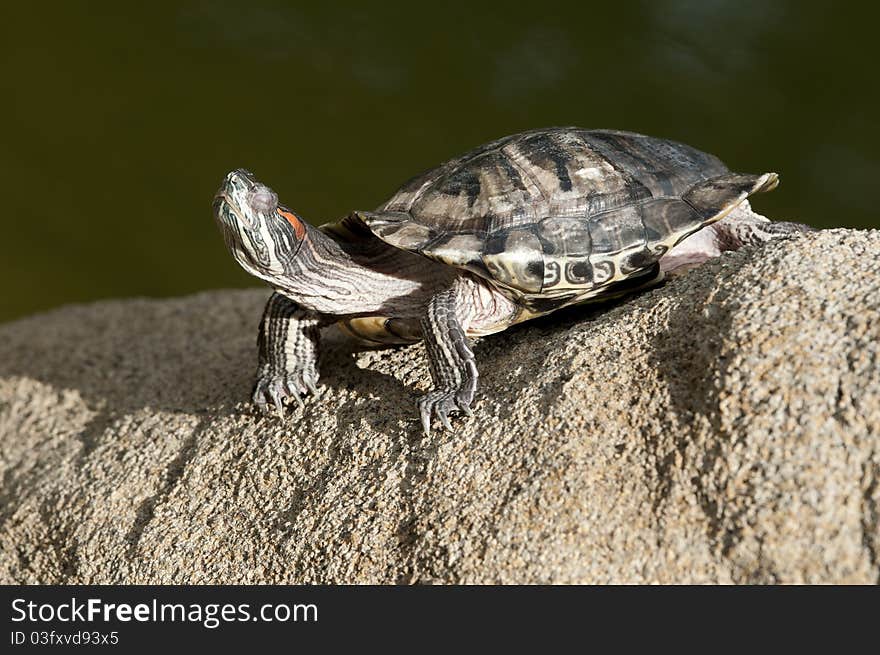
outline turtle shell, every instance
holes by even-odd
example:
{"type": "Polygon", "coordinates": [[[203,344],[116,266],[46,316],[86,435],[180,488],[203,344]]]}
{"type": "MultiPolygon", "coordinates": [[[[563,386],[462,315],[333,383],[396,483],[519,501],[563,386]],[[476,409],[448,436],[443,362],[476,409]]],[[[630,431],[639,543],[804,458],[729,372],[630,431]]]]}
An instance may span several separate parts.
{"type": "Polygon", "coordinates": [[[628,132],[571,128],[550,128],[510,136],[487,144],[406,182],[394,196],[375,211],[356,213],[375,235],[392,245],[480,275],[515,294],[574,294],[581,298],[622,280],[645,274],[677,242],[723,216],[753,192],[771,189],[777,182],[776,174],[744,175],[731,173],[719,159],[683,144],[628,132]]]}

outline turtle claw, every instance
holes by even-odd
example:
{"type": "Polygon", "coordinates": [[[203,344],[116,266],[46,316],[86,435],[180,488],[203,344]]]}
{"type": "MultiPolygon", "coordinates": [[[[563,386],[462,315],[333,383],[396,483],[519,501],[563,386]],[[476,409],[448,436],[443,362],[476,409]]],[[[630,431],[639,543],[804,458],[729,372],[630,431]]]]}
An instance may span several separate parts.
{"type": "Polygon", "coordinates": [[[274,410],[282,417],[285,412],[285,403],[289,404],[293,398],[301,407],[305,407],[304,396],[310,393],[318,394],[317,376],[307,371],[296,371],[288,373],[277,373],[268,371],[259,375],[253,393],[253,401],[259,410],[265,415],[273,413],[269,406],[274,406],[274,410]]]}
{"type": "Polygon", "coordinates": [[[454,431],[446,413],[438,411],[438,415],[442,424],[443,424],[444,428],[450,432],[454,431]]]}
{"type": "Polygon", "coordinates": [[[304,405],[304,401],[302,399],[302,391],[296,386],[292,380],[288,379],[285,384],[286,393],[286,397],[292,397],[296,399],[301,407],[305,406],[304,405]]]}
{"type": "Polygon", "coordinates": [[[319,391],[317,386],[316,381],[311,375],[305,374],[303,376],[303,381],[305,385],[309,392],[315,395],[319,395],[319,391]]]}
{"type": "Polygon", "coordinates": [[[432,420],[434,416],[448,432],[455,432],[448,417],[450,412],[460,412],[468,416],[473,416],[473,412],[468,403],[465,399],[459,398],[459,394],[455,391],[436,390],[424,395],[418,402],[421,421],[424,433],[430,434],[432,420]]]}
{"type": "Polygon", "coordinates": [[[282,381],[277,379],[275,379],[269,384],[267,392],[273,404],[280,414],[283,416],[284,410],[283,399],[287,394],[282,381]]]}
{"type": "Polygon", "coordinates": [[[430,413],[429,409],[427,412],[420,404],[420,415],[423,431],[425,435],[430,434],[430,424],[431,422],[430,413]]]}

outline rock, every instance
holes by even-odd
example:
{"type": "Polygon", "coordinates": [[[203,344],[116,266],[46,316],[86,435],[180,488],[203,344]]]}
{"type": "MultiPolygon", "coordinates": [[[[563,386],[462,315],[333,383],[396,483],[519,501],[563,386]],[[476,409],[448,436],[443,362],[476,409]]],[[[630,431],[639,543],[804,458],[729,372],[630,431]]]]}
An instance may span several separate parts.
{"type": "Polygon", "coordinates": [[[267,291],[219,291],[173,300],[128,300],[67,307],[0,326],[0,581],[7,583],[605,583],[799,582],[876,583],[880,577],[880,365],[880,232],[833,230],[726,255],[662,286],[615,304],[575,308],[484,339],[474,347],[482,375],[475,420],[455,419],[456,433],[421,434],[413,401],[430,384],[422,347],[360,352],[331,334],[322,365],[324,391],[285,418],[255,416],[247,402],[255,366],[255,333],[267,291]]]}

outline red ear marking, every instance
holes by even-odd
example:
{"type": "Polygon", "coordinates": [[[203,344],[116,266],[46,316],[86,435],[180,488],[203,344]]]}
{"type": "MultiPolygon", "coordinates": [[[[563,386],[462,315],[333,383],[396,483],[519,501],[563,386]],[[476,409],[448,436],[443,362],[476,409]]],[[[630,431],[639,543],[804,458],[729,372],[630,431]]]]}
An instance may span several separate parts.
{"type": "Polygon", "coordinates": [[[300,220],[291,212],[278,208],[277,213],[290,222],[294,229],[297,238],[302,239],[305,237],[306,231],[304,226],[300,220]]]}

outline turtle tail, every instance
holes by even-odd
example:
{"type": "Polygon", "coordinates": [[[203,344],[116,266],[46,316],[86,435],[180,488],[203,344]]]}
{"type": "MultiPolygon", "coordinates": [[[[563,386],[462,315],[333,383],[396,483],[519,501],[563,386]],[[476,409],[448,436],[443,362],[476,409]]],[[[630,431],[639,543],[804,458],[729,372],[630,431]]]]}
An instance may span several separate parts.
{"type": "Polygon", "coordinates": [[[730,173],[705,180],[691,187],[681,198],[688,204],[702,217],[706,224],[719,220],[748,197],[756,193],[771,191],[779,184],[779,176],[775,173],[771,172],[760,175],[730,173]]]}

